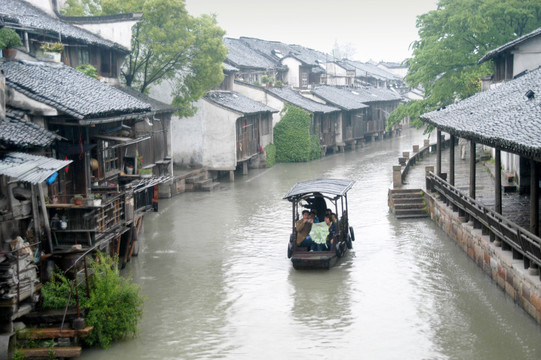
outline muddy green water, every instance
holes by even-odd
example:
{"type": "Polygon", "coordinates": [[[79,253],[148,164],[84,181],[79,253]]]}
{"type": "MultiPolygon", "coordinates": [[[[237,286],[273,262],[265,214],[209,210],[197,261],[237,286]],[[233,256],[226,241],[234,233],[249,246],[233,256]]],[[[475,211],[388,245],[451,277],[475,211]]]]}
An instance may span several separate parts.
{"type": "Polygon", "coordinates": [[[82,359],[461,359],[541,359],[541,328],[500,289],[445,235],[429,219],[398,221],[388,212],[387,191],[392,179],[392,168],[402,151],[409,151],[413,144],[422,144],[422,132],[407,130],[399,137],[369,143],[363,148],[304,164],[279,164],[270,169],[252,171],[246,176],[238,175],[234,183],[223,182],[219,191],[211,193],[186,193],[169,200],[160,200],[160,212],[146,216],[139,255],[131,261],[126,270],[141,287],[146,300],[138,338],[117,344],[106,350],[85,350],[82,359]],[[358,181],[349,194],[350,222],[355,228],[356,238],[353,251],[330,271],[295,271],[285,253],[290,230],[291,206],[282,198],[295,182],[322,177],[350,178],[358,181]]]}

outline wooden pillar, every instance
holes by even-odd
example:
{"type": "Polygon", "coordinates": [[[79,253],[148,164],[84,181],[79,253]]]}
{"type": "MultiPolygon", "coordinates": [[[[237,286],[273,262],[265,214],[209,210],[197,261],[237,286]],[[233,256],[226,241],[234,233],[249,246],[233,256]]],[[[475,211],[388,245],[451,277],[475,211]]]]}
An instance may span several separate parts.
{"type": "Polygon", "coordinates": [[[530,160],[530,165],[531,169],[530,173],[530,230],[534,235],[539,235],[539,198],[539,173],[536,160],[530,160]]]}
{"type": "Polygon", "coordinates": [[[454,135],[450,135],[450,143],[449,164],[450,162],[449,169],[449,177],[448,181],[450,185],[454,186],[455,184],[455,141],[456,139],[454,135]]]}
{"type": "Polygon", "coordinates": [[[436,142],[437,150],[437,157],[436,170],[436,174],[437,176],[441,176],[441,152],[442,148],[441,139],[441,130],[438,129],[437,132],[437,144],[436,142]]]}
{"type": "Polygon", "coordinates": [[[474,141],[470,141],[470,184],[469,193],[471,198],[475,199],[476,191],[476,180],[475,182],[476,176],[476,144],[474,141]]]}
{"type": "Polygon", "coordinates": [[[495,149],[495,186],[495,212],[502,215],[502,197],[501,174],[501,153],[500,149],[495,149]]]}

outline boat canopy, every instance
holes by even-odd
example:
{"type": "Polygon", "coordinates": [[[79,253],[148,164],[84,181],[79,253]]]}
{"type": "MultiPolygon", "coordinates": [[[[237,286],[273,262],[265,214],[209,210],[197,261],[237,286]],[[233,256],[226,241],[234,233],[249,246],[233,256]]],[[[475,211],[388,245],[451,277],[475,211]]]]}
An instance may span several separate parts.
{"type": "Polygon", "coordinates": [[[355,182],[354,180],[344,179],[319,179],[296,183],[288,193],[283,198],[290,201],[294,201],[304,197],[304,195],[314,193],[329,194],[339,196],[344,196],[351,188],[355,182]]]}

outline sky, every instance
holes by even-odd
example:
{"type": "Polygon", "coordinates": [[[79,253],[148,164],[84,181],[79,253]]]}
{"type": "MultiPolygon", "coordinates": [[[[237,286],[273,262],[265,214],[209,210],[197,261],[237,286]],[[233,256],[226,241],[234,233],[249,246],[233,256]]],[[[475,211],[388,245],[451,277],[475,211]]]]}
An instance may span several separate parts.
{"type": "Polygon", "coordinates": [[[271,0],[267,1],[255,0],[186,0],[186,8],[191,15],[198,16],[202,14],[216,14],[218,25],[226,31],[226,37],[238,38],[243,36],[300,45],[330,54],[337,43],[342,50],[350,49],[348,58],[365,62],[370,60],[377,61],[399,62],[411,56],[410,44],[418,38],[416,23],[417,16],[436,9],[438,0],[271,0]]]}

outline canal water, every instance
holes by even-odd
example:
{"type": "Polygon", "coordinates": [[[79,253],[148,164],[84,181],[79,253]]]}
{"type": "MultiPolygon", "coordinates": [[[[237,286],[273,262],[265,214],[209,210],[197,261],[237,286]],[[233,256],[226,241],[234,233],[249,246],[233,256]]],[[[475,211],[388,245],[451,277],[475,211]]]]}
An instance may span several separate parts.
{"type": "Polygon", "coordinates": [[[271,169],[253,170],[246,176],[237,176],[235,182],[223,182],[220,190],[212,193],[186,193],[169,200],[160,200],[160,212],[145,217],[139,256],[131,261],[126,270],[141,287],[146,300],[139,336],[135,339],[116,344],[107,350],[85,350],[82,359],[438,359],[541,359],[541,328],[522,310],[445,235],[429,219],[396,221],[387,208],[387,191],[392,181],[392,168],[401,152],[410,150],[413,144],[422,144],[423,132],[407,129],[398,137],[370,143],[356,150],[301,164],[278,164],[271,169]],[[356,184],[349,194],[350,223],[355,229],[354,249],[334,269],[322,271],[295,271],[286,255],[291,223],[291,206],[282,198],[296,182],[323,177],[355,179],[356,184]]]}

